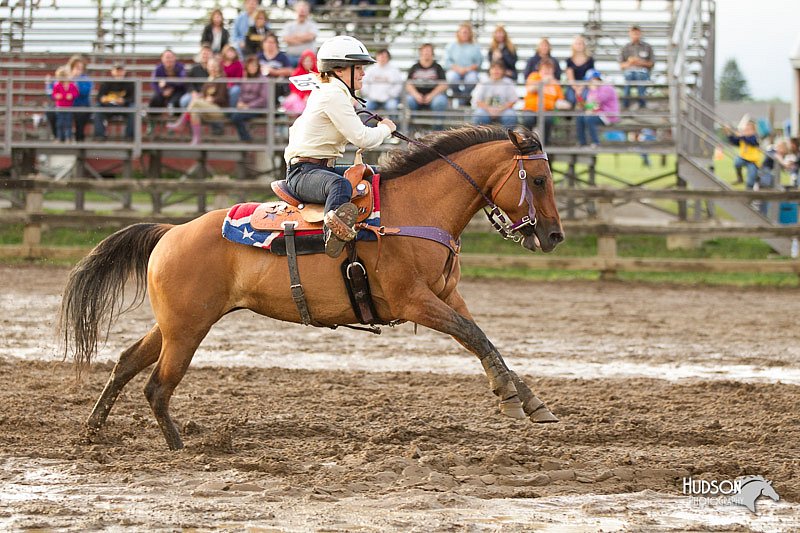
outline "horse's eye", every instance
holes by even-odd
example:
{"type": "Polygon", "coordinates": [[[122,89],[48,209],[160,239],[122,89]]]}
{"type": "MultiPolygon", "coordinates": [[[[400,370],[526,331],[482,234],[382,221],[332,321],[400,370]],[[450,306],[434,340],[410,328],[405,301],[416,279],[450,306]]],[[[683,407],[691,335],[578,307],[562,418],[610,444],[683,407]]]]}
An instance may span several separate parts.
{"type": "Polygon", "coordinates": [[[545,178],[541,177],[538,177],[533,180],[534,185],[536,185],[537,187],[541,187],[544,186],[545,182],[545,178]]]}

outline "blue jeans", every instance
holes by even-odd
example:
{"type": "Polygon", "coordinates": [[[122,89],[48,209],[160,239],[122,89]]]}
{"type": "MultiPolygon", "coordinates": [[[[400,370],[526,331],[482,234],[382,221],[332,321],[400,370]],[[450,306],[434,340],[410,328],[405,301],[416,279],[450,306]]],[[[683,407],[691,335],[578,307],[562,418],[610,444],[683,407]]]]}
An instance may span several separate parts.
{"type": "Polygon", "coordinates": [[[504,127],[511,128],[517,125],[517,113],[512,109],[503,110],[499,117],[493,117],[484,109],[479,108],[474,111],[473,118],[474,124],[483,125],[489,124],[494,121],[499,121],[504,127]]]}
{"type": "Polygon", "coordinates": [[[443,111],[447,110],[447,97],[443,92],[434,97],[430,104],[424,105],[419,104],[412,96],[408,95],[406,99],[407,107],[411,110],[420,110],[443,111]]]}
{"type": "Polygon", "coordinates": [[[741,168],[747,168],[747,172],[746,187],[748,189],[753,189],[755,183],[758,178],[758,167],[755,163],[745,160],[739,156],[737,156],[734,161],[734,165],[737,170],[737,175],[741,168]]]}
{"type": "Polygon", "coordinates": [[[477,71],[470,71],[462,76],[452,70],[448,70],[446,73],[446,79],[452,90],[454,96],[463,97],[469,97],[479,80],[477,71]]]}
{"type": "Polygon", "coordinates": [[[241,85],[234,85],[228,88],[228,101],[229,99],[228,107],[236,108],[240,96],[241,90],[241,85]]]}
{"type": "Polygon", "coordinates": [[[289,167],[287,174],[287,186],[296,197],[310,203],[325,204],[324,213],[334,210],[351,199],[352,195],[352,184],[342,176],[348,167],[330,167],[309,163],[300,163],[289,167]]]}
{"type": "Polygon", "coordinates": [[[57,137],[59,141],[71,140],[73,137],[72,131],[73,117],[73,113],[70,111],[63,111],[57,108],[56,113],[56,127],[57,137]]]}
{"type": "MultiPolygon", "coordinates": [[[[649,71],[627,70],[624,73],[624,77],[626,81],[650,81],[650,75],[649,71]]],[[[640,109],[646,107],[646,103],[644,97],[646,94],[647,86],[636,86],[640,109]]],[[[623,107],[627,110],[630,104],[630,97],[632,86],[626,85],[624,89],[623,107]]]]}
{"type": "MultiPolygon", "coordinates": [[[[126,120],[125,135],[125,139],[133,139],[134,135],[134,113],[115,113],[110,111],[108,112],[96,112],[94,115],[94,137],[98,139],[106,137],[106,128],[105,121],[115,117],[120,117],[126,120]]],[[[101,107],[107,107],[110,109],[120,106],[105,106],[101,104],[97,104],[101,107]]]]}
{"type": "Polygon", "coordinates": [[[600,117],[595,115],[582,115],[577,117],[577,133],[579,144],[583,146],[587,145],[586,132],[588,130],[591,141],[594,144],[599,144],[598,127],[605,124],[600,117]]]}
{"type": "Polygon", "coordinates": [[[383,102],[379,102],[371,100],[368,100],[366,104],[366,108],[370,111],[376,112],[374,111],[384,110],[387,112],[386,115],[389,118],[396,116],[396,112],[398,108],[399,104],[398,98],[390,98],[383,102]]]}
{"type": "Polygon", "coordinates": [[[259,115],[252,113],[245,113],[237,112],[230,114],[230,118],[236,128],[238,134],[241,141],[247,142],[252,141],[252,137],[249,132],[246,122],[259,115]]]}

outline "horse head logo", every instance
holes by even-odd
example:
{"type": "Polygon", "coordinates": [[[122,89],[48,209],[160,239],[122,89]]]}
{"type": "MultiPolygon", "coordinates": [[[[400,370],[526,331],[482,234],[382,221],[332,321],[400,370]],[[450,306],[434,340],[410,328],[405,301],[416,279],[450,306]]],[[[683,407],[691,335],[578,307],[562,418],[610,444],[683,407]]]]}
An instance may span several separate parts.
{"type": "Polygon", "coordinates": [[[732,495],[730,501],[733,503],[747,507],[751,512],[756,513],[756,500],[762,496],[766,496],[777,502],[781,498],[772,486],[771,481],[767,480],[761,476],[748,476],[739,478],[740,488],[736,494],[732,495]]]}

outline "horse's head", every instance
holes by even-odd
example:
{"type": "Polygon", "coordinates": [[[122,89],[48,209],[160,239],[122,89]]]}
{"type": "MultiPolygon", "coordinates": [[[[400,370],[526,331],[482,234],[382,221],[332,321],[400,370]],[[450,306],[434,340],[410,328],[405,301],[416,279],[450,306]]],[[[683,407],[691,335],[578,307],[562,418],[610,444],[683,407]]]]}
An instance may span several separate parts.
{"type": "Polygon", "coordinates": [[[534,251],[538,248],[545,252],[550,252],[565,238],[554,195],[554,185],[548,160],[538,135],[524,128],[508,131],[508,137],[515,148],[513,158],[515,164],[509,175],[509,167],[504,164],[500,169],[502,175],[492,191],[493,201],[504,210],[512,222],[512,228],[518,227],[517,231],[522,234],[521,244],[527,249],[534,251]],[[529,217],[531,224],[519,223],[528,219],[524,217],[529,217]]]}

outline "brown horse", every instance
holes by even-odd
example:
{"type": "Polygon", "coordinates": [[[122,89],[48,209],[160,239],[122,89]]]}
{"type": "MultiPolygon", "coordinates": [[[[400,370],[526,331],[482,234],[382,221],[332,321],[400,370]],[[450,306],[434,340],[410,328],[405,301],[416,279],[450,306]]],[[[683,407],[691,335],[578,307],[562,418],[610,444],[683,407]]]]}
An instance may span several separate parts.
{"type": "MultiPolygon", "coordinates": [[[[72,270],[65,289],[59,323],[67,351],[72,353],[79,368],[92,360],[101,331],[120,313],[124,287],[130,275],[135,278],[137,304],[148,291],[156,323],[149,332],[122,353],[87,422],[90,431],[102,427],[121,389],[138,373],[156,362],[144,392],[170,449],[183,448],[182,440],[168,410],[171,395],[183,377],[199,344],[222,315],[243,308],[284,321],[300,322],[301,318],[291,296],[287,259],[256,248],[230,243],[220,235],[226,210],[216,210],[182,225],[142,223],[127,227],[106,238],[72,270]]],[[[497,128],[468,126],[427,136],[422,141],[460,166],[462,175],[428,148],[417,146],[389,152],[383,162],[380,188],[382,225],[391,226],[415,225],[436,226],[457,238],[489,196],[514,222],[535,214],[520,239],[526,249],[550,252],[563,238],[550,169],[538,137],[527,130],[507,131],[497,128]],[[465,180],[464,173],[474,178],[474,187],[465,180]]],[[[516,418],[530,417],[533,422],[558,421],[516,374],[508,369],[498,351],[473,320],[457,288],[461,271],[449,248],[431,240],[387,235],[377,242],[357,242],[357,252],[368,270],[374,303],[380,319],[409,321],[450,335],[481,360],[492,390],[500,399],[501,413],[516,418]]],[[[323,255],[305,255],[298,258],[308,304],[314,318],[321,324],[351,324],[357,322],[340,275],[340,262],[323,255]]]]}

